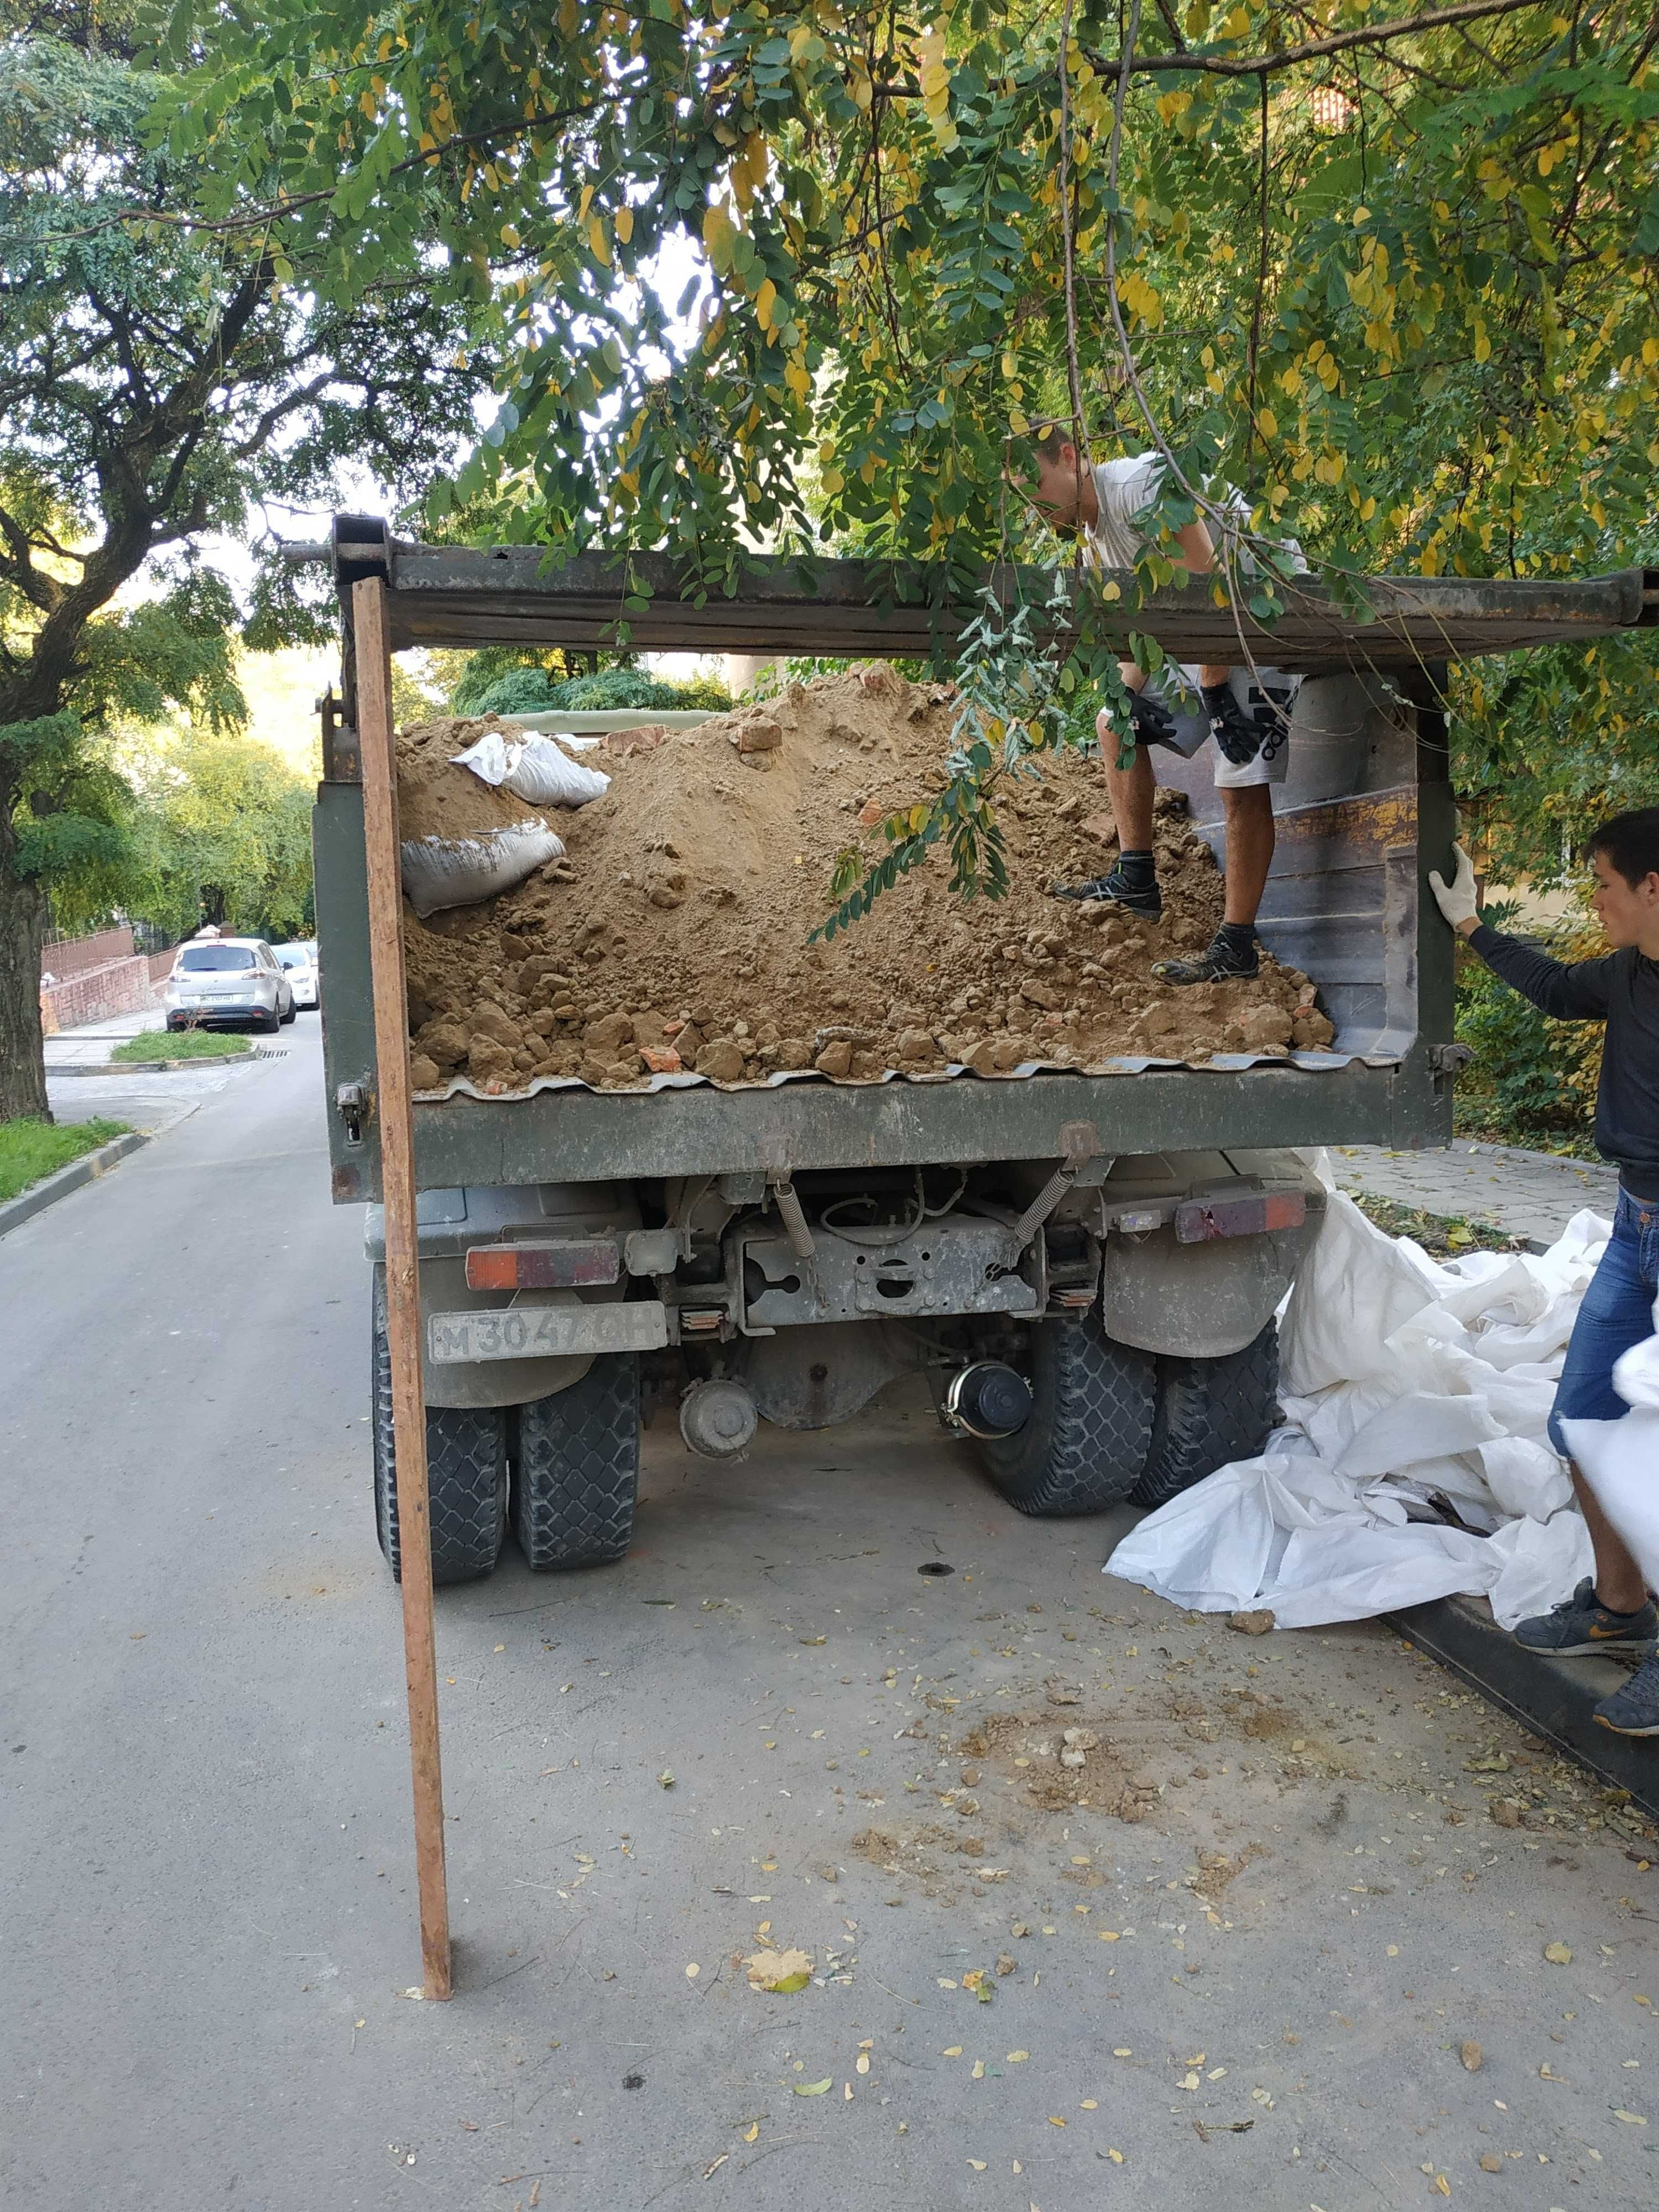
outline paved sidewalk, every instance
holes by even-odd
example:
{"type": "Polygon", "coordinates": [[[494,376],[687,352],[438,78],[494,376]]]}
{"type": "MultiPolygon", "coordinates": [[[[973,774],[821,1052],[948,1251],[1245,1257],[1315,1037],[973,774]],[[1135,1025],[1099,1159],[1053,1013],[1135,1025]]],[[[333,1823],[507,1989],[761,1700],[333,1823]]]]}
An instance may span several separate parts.
{"type": "Polygon", "coordinates": [[[136,1036],[161,1030],[165,1024],[165,1010],[157,1008],[112,1017],[46,1037],[43,1043],[47,1073],[57,1067],[108,1063],[114,1045],[136,1036]]]}
{"type": "Polygon", "coordinates": [[[1399,1152],[1378,1146],[1331,1147],[1331,1160],[1339,1186],[1352,1193],[1361,1190],[1443,1217],[1476,1217],[1491,1220],[1542,1248],[1559,1237],[1574,1214],[1588,1206],[1610,1219],[1617,1195],[1618,1172],[1602,1164],[1458,1139],[1449,1148],[1399,1152]]]}

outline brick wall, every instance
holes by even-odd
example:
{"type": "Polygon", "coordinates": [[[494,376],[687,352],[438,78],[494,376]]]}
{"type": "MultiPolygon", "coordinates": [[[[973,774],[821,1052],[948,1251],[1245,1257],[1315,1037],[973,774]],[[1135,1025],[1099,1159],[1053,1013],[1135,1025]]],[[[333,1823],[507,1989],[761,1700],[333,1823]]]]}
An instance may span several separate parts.
{"type": "Polygon", "coordinates": [[[40,1003],[43,1033],[49,1035],[125,1013],[149,1010],[155,1002],[151,984],[150,961],[142,955],[116,960],[41,990],[40,1003]]]}
{"type": "Polygon", "coordinates": [[[91,970],[134,956],[131,928],[125,925],[82,938],[64,939],[43,946],[41,956],[41,975],[50,973],[59,984],[91,970]]]}

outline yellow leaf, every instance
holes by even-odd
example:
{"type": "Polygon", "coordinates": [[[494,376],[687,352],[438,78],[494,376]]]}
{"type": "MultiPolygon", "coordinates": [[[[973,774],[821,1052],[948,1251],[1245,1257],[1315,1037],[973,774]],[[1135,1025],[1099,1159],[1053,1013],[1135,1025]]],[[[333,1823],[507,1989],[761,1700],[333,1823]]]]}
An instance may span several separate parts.
{"type": "Polygon", "coordinates": [[[1109,2148],[1107,2154],[1109,2158],[1113,2163],[1121,2166],[1125,2163],[1124,2154],[1118,2149],[1115,2148],[1109,2148]]]}
{"type": "Polygon", "coordinates": [[[952,2057],[963,2055],[963,2046],[959,2045],[946,2047],[942,2051],[941,2055],[952,2057]]]}
{"type": "Polygon", "coordinates": [[[1010,2063],[1018,2063],[1028,2061],[1030,2055],[1029,2051],[1018,2050],[1006,2053],[1006,2061],[1010,2063]]]}
{"type": "Polygon", "coordinates": [[[769,329],[772,323],[773,310],[777,297],[775,285],[769,276],[763,280],[756,296],[756,316],[763,330],[769,329]]]}
{"type": "Polygon", "coordinates": [[[973,2171],[981,2173],[987,2170],[987,2161],[969,2157],[966,2161],[973,2171]]]}
{"type": "Polygon", "coordinates": [[[804,2084],[799,2083],[793,2085],[793,2092],[795,2095],[804,2097],[822,2095],[832,2087],[832,2077],[828,2077],[813,2084],[804,2084]]]}
{"type": "Polygon", "coordinates": [[[745,2143],[752,2144],[757,2139],[759,2132],[759,2123],[756,2120],[745,2132],[743,2138],[745,2143]]]}
{"type": "Polygon", "coordinates": [[[1573,1954],[1568,1946],[1558,1941],[1550,1943],[1544,1947],[1543,1956],[1547,1962],[1564,1966],[1571,1964],[1573,1954]]]}
{"type": "Polygon", "coordinates": [[[617,238],[622,244],[625,245],[630,242],[634,226],[634,214],[631,206],[624,205],[617,210],[615,218],[615,226],[617,238]]]}
{"type": "Polygon", "coordinates": [[[595,258],[603,266],[609,267],[611,264],[611,252],[605,226],[602,219],[596,218],[589,226],[588,240],[590,250],[595,258]]]}

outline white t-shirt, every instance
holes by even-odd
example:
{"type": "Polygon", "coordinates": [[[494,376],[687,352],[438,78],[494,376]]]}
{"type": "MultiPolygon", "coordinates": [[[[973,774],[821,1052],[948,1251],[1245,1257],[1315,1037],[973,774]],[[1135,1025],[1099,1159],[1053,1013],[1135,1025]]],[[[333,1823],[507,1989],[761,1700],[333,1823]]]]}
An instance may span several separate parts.
{"type": "MultiPolygon", "coordinates": [[[[1092,471],[1098,504],[1098,516],[1088,532],[1091,547],[1102,567],[1116,569],[1130,569],[1152,532],[1139,521],[1160,490],[1164,465],[1161,453],[1151,452],[1093,465],[1092,471]]],[[[1230,489],[1224,495],[1212,491],[1228,518],[1228,530],[1249,528],[1250,506],[1242,493],[1230,489]]],[[[1277,541],[1291,557],[1292,568],[1305,572],[1306,562],[1296,540],[1286,538],[1277,541]]],[[[1242,555],[1242,566],[1246,574],[1254,573],[1255,564],[1246,549],[1242,555]]],[[[1217,528],[1214,517],[1206,518],[1212,538],[1217,528]]]]}
{"type": "Polygon", "coordinates": [[[1161,455],[1152,452],[1092,465],[1099,514],[1088,532],[1091,545],[1101,566],[1113,569],[1131,569],[1149,533],[1135,521],[1156,495],[1164,465],[1161,455]]]}

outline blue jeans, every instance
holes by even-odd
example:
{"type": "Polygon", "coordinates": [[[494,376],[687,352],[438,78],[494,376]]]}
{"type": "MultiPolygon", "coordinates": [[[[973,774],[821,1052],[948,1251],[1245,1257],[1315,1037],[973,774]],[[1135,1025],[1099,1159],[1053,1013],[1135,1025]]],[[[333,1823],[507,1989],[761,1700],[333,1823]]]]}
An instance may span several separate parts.
{"type": "Polygon", "coordinates": [[[1620,1419],[1629,1409],[1613,1385],[1612,1369],[1625,1351],[1655,1334],[1654,1306],[1659,1293],[1659,1202],[1640,1202],[1621,1189],[1618,1199],[1612,1237],[1581,1304],[1568,1347],[1548,1425],[1551,1442],[1564,1458],[1570,1457],[1559,1425],[1562,1418],[1608,1420],[1620,1419]]]}

